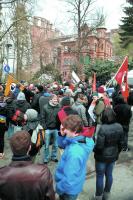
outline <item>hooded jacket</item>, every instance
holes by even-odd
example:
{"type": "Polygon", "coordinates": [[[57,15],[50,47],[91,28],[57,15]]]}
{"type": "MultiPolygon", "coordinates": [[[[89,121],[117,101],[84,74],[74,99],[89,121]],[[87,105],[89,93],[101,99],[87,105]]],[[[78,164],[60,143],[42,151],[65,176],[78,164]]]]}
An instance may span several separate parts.
{"type": "Polygon", "coordinates": [[[62,144],[64,145],[65,149],[63,154],[58,164],[55,174],[56,187],[56,191],[59,195],[64,194],[75,195],[79,194],[82,190],[84,182],[85,182],[86,170],[86,164],[89,156],[93,149],[94,145],[94,143],[92,139],[90,138],[86,138],[83,136],[76,136],[78,137],[70,138],[66,137],[63,142],[62,144]]]}
{"type": "Polygon", "coordinates": [[[85,108],[80,101],[77,100],[73,105],[72,108],[73,109],[76,111],[77,111],[78,114],[81,118],[84,126],[88,126],[88,123],[86,115],[86,109],[85,108]]]}

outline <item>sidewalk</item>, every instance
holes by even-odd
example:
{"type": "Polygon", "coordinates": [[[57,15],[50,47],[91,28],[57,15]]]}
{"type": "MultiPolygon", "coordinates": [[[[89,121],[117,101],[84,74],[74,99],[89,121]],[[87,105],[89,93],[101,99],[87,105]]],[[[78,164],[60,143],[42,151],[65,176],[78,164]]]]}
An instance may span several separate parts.
{"type": "MultiPolygon", "coordinates": [[[[133,139],[131,136],[129,143],[131,150],[132,151],[126,152],[122,152],[118,161],[115,166],[113,175],[114,177],[113,187],[112,188],[110,200],[133,200],[133,139]]],[[[95,178],[94,165],[93,167],[91,166],[92,173],[88,173],[90,174],[86,177],[86,181],[84,185],[83,191],[78,198],[78,200],[92,200],[93,195],[94,197],[95,189],[95,178]]],[[[6,137],[5,139],[5,158],[4,160],[0,160],[0,167],[1,167],[10,163],[11,157],[11,151],[9,147],[9,141],[6,137]]],[[[50,162],[48,165],[52,173],[53,175],[57,164],[53,162],[50,162]]],[[[40,155],[37,156],[36,161],[36,162],[41,163],[42,163],[42,159],[43,149],[41,149],[40,155]]],[[[92,155],[91,160],[91,165],[93,165],[94,161],[92,155]]]]}

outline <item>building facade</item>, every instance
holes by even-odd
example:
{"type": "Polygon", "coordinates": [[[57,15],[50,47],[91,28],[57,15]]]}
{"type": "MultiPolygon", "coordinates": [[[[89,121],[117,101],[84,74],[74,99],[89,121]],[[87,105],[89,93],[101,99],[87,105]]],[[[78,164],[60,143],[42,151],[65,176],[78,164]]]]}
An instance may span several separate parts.
{"type": "MultiPolygon", "coordinates": [[[[39,70],[41,69],[41,65],[45,65],[53,63],[60,71],[62,76],[62,80],[69,80],[71,75],[71,71],[76,67],[77,61],[77,35],[68,36],[64,36],[61,32],[54,28],[52,24],[47,20],[43,18],[38,17],[34,17],[33,21],[33,25],[31,27],[32,49],[32,62],[31,69],[33,74],[34,74],[39,70]]],[[[83,46],[82,45],[81,51],[82,59],[84,60],[88,60],[87,63],[88,65],[90,59],[111,59],[112,55],[112,44],[109,37],[109,33],[107,32],[106,28],[98,28],[95,32],[89,34],[86,39],[83,46]]],[[[84,38],[84,35],[86,30],[83,30],[82,34],[82,38],[84,38]]],[[[82,67],[84,66],[84,62],[81,62],[82,67]]]]}
{"type": "MultiPolygon", "coordinates": [[[[89,60],[100,59],[104,60],[107,59],[111,59],[112,55],[112,44],[108,35],[106,28],[98,28],[95,33],[92,33],[87,36],[86,40],[82,46],[80,53],[81,55],[81,65],[84,66],[85,64],[89,65],[89,60]]],[[[70,76],[72,68],[72,66],[75,66],[77,61],[77,49],[76,51],[77,45],[77,38],[75,37],[76,38],[71,38],[62,42],[61,43],[62,48],[61,53],[61,71],[63,75],[63,79],[66,80],[68,80],[70,76]]]]}

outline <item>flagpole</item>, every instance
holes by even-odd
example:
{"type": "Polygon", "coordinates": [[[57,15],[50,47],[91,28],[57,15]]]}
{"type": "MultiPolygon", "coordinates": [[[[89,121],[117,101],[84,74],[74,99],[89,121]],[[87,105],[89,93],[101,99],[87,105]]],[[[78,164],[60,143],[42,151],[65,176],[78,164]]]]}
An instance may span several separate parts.
{"type": "Polygon", "coordinates": [[[9,76],[16,80],[18,83],[19,84],[23,87],[25,86],[18,81],[18,80],[8,73],[8,77],[9,76]]]}
{"type": "Polygon", "coordinates": [[[124,59],[124,60],[119,68],[116,73],[114,77],[115,78],[120,69],[124,63],[125,61],[128,57],[127,55],[124,59]]]}
{"type": "Polygon", "coordinates": [[[127,55],[124,59],[124,60],[119,68],[116,73],[112,78],[106,85],[105,85],[108,89],[109,87],[115,78],[117,74],[121,68],[121,67],[124,63],[125,61],[128,57],[127,55]],[[107,86],[108,84],[108,88],[107,86]]]}

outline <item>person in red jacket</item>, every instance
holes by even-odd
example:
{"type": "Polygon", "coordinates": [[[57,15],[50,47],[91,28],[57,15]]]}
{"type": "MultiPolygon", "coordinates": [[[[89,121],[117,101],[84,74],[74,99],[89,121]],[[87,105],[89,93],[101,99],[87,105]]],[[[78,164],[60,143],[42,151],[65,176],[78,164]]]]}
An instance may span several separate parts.
{"type": "Polygon", "coordinates": [[[49,169],[48,169],[46,165],[40,164],[33,164],[28,154],[30,150],[31,141],[31,137],[27,131],[18,131],[11,137],[10,142],[11,149],[13,153],[12,162],[7,166],[0,168],[0,199],[3,200],[35,200],[45,199],[46,200],[55,200],[55,193],[53,187],[53,181],[52,176],[49,169]]]}

